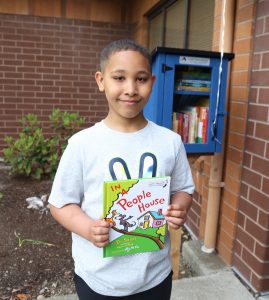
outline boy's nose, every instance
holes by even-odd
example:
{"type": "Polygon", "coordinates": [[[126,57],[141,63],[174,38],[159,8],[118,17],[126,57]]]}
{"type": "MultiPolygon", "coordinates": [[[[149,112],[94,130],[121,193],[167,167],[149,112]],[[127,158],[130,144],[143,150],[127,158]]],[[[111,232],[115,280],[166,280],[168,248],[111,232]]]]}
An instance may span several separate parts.
{"type": "Polygon", "coordinates": [[[125,94],[131,96],[133,96],[137,94],[137,87],[136,82],[129,80],[131,81],[127,81],[126,83],[125,90],[125,94]]]}

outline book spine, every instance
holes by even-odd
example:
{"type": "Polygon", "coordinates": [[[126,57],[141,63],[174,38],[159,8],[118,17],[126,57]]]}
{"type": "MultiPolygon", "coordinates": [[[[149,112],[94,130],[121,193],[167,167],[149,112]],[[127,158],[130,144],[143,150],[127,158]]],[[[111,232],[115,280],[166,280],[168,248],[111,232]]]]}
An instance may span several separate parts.
{"type": "Polygon", "coordinates": [[[207,142],[207,138],[208,124],[208,108],[206,107],[203,114],[203,122],[202,137],[202,143],[206,143],[207,142]]]}
{"type": "Polygon", "coordinates": [[[178,132],[178,113],[174,112],[173,111],[172,122],[172,129],[174,132],[178,132]]]}
{"type": "Polygon", "coordinates": [[[188,143],[188,139],[189,125],[189,117],[188,113],[184,113],[183,118],[184,118],[183,123],[183,143],[188,143]]]}
{"type": "Polygon", "coordinates": [[[184,115],[183,113],[179,113],[178,120],[178,133],[182,138],[183,136],[183,129],[184,125],[183,127],[184,119],[184,115]]]}
{"type": "Polygon", "coordinates": [[[208,118],[208,107],[199,107],[198,127],[197,134],[197,143],[206,143],[207,138],[208,118]]]}
{"type": "Polygon", "coordinates": [[[194,143],[196,142],[197,134],[197,127],[198,115],[197,111],[198,107],[192,107],[190,112],[189,113],[189,136],[188,143],[194,143]]]}

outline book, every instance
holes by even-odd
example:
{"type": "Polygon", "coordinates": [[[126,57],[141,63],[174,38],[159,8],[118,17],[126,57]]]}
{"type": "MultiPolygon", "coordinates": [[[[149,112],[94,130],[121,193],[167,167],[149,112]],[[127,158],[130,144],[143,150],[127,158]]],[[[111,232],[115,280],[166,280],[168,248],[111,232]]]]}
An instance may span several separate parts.
{"type": "Polygon", "coordinates": [[[179,131],[178,130],[178,113],[174,112],[173,111],[172,120],[172,130],[175,132],[179,131]]]}
{"type": "Polygon", "coordinates": [[[184,117],[184,113],[180,112],[178,115],[178,131],[177,131],[179,135],[183,138],[183,127],[184,117]]]}
{"type": "Polygon", "coordinates": [[[195,143],[196,141],[197,135],[198,117],[198,112],[199,108],[195,106],[189,108],[189,128],[188,139],[188,143],[195,143]]]}
{"type": "Polygon", "coordinates": [[[189,115],[186,113],[184,113],[183,118],[183,143],[188,143],[188,139],[189,127],[189,115]]]}
{"type": "Polygon", "coordinates": [[[207,142],[207,138],[208,120],[208,107],[200,107],[199,110],[199,127],[198,132],[197,143],[205,143],[207,142]]]}
{"type": "Polygon", "coordinates": [[[170,199],[170,177],[155,177],[153,178],[148,178],[130,179],[104,182],[103,206],[104,210],[104,220],[112,224],[109,234],[109,244],[103,248],[103,257],[123,256],[129,254],[134,254],[146,252],[157,251],[163,248],[164,244],[167,227],[165,218],[163,212],[168,206],[170,199]]]}
{"type": "Polygon", "coordinates": [[[180,112],[184,114],[183,117],[183,124],[182,129],[180,128],[182,132],[183,142],[186,143],[194,143],[196,142],[197,134],[198,118],[198,114],[199,108],[196,106],[187,106],[180,112]]]}

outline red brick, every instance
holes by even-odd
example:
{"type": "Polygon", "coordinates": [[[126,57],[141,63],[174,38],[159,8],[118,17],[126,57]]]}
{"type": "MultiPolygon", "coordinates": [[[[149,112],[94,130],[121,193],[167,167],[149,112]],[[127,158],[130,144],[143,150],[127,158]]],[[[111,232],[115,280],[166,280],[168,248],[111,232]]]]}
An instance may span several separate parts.
{"type": "Polygon", "coordinates": [[[242,254],[242,250],[243,248],[241,244],[238,240],[237,238],[234,243],[234,247],[233,251],[234,250],[233,254],[239,256],[243,255],[242,254]]]}
{"type": "Polygon", "coordinates": [[[265,68],[269,68],[269,53],[263,53],[262,58],[262,68],[267,69],[265,68]]]}
{"type": "Polygon", "coordinates": [[[268,49],[269,39],[269,35],[262,35],[255,38],[254,48],[254,52],[263,51],[267,51],[268,49]]]}
{"type": "Polygon", "coordinates": [[[268,34],[269,30],[269,18],[267,15],[265,22],[265,32],[267,32],[268,34]]]}
{"type": "Polygon", "coordinates": [[[251,270],[248,266],[247,262],[244,262],[240,256],[234,255],[233,258],[233,263],[235,270],[238,270],[241,275],[248,281],[250,281],[251,275],[251,270]]]}
{"type": "Polygon", "coordinates": [[[240,196],[246,199],[248,199],[249,187],[249,185],[243,182],[241,182],[240,196]]]}
{"type": "Polygon", "coordinates": [[[269,289],[269,279],[267,275],[267,277],[259,276],[254,273],[253,272],[251,283],[254,288],[258,291],[268,291],[269,289]]]}
{"type": "Polygon", "coordinates": [[[264,261],[269,261],[269,245],[264,245],[257,242],[256,241],[255,248],[255,255],[260,259],[264,261]]]}
{"type": "Polygon", "coordinates": [[[269,11],[269,5],[268,1],[259,1],[259,5],[257,7],[257,17],[260,18],[264,16],[267,16],[269,11]]]}
{"type": "Polygon", "coordinates": [[[269,262],[267,263],[263,261],[260,260],[251,253],[245,248],[244,247],[242,257],[248,264],[248,265],[256,274],[260,274],[261,276],[269,273],[269,262]]]}
{"type": "Polygon", "coordinates": [[[259,172],[264,175],[269,177],[269,160],[254,156],[252,162],[252,166],[255,171],[259,172]]]}
{"type": "Polygon", "coordinates": [[[244,168],[242,174],[242,181],[249,185],[258,188],[256,189],[260,189],[261,188],[262,176],[258,173],[253,172],[251,169],[244,168]]]}
{"type": "Polygon", "coordinates": [[[263,33],[264,31],[264,19],[257,19],[255,25],[255,35],[259,35],[263,33]]]}
{"type": "Polygon", "coordinates": [[[228,147],[227,152],[227,159],[229,159],[234,162],[240,164],[242,161],[243,154],[242,151],[237,149],[233,147],[228,147]]]}
{"type": "Polygon", "coordinates": [[[258,88],[256,87],[251,87],[249,93],[249,102],[251,103],[255,103],[257,102],[257,98],[258,92],[257,94],[258,88]]]}
{"type": "Polygon", "coordinates": [[[261,243],[266,244],[266,245],[269,244],[269,231],[264,229],[249,219],[247,217],[246,222],[246,231],[261,243]]]}
{"type": "Polygon", "coordinates": [[[252,205],[249,201],[247,201],[242,198],[240,198],[239,203],[239,208],[240,212],[246,215],[246,216],[254,221],[258,220],[257,219],[258,214],[258,210],[256,206],[252,205]]]}
{"type": "Polygon", "coordinates": [[[265,213],[264,211],[260,210],[259,209],[258,218],[258,222],[260,225],[266,229],[269,228],[269,212],[265,213]]]}
{"type": "MultiPolygon", "coordinates": [[[[267,122],[268,114],[268,107],[260,105],[251,105],[251,103],[248,107],[248,118],[253,120],[264,121],[262,122],[267,122]]],[[[269,72],[268,75],[269,77],[269,72]]]]}
{"type": "Polygon", "coordinates": [[[237,229],[236,236],[236,240],[240,242],[243,245],[252,252],[254,251],[255,240],[254,240],[252,236],[247,233],[246,231],[242,230],[242,228],[238,227],[237,229]]]}
{"type": "Polygon", "coordinates": [[[269,195],[269,179],[265,178],[263,178],[262,191],[264,193],[269,195]]]}
{"type": "Polygon", "coordinates": [[[255,133],[256,137],[263,139],[267,141],[269,140],[269,124],[267,124],[257,123],[256,125],[256,129],[255,133]]]}
{"type": "Polygon", "coordinates": [[[267,104],[268,106],[269,92],[269,88],[260,88],[259,91],[259,97],[258,102],[262,104],[267,104]]]}
{"type": "Polygon", "coordinates": [[[247,137],[246,140],[245,149],[246,151],[257,155],[264,156],[265,150],[266,142],[264,141],[249,137],[247,137]]]}
{"type": "Polygon", "coordinates": [[[269,206],[268,195],[265,194],[251,187],[249,187],[249,199],[251,199],[256,206],[262,208],[260,209],[267,211],[265,212],[269,212],[269,206]]]}
{"type": "Polygon", "coordinates": [[[256,123],[250,120],[248,120],[247,124],[247,128],[246,133],[248,136],[253,136],[254,134],[255,124],[256,123]]]}
{"type": "MultiPolygon", "coordinates": [[[[252,74],[251,80],[253,85],[262,86],[268,86],[269,84],[269,71],[265,71],[257,70],[258,71],[253,71],[252,74]]],[[[268,44],[269,42],[269,34],[268,36],[268,44]]]]}

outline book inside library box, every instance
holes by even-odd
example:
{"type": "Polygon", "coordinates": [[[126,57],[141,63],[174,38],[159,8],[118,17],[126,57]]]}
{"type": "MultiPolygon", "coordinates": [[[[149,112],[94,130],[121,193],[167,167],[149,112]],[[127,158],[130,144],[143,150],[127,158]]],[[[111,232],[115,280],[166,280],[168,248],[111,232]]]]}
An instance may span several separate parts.
{"type": "Polygon", "coordinates": [[[208,122],[210,91],[211,93],[211,68],[207,67],[187,66],[181,66],[177,65],[175,75],[173,107],[173,114],[172,118],[173,130],[181,135],[182,139],[185,144],[193,144],[191,143],[203,144],[207,142],[208,122]]]}

